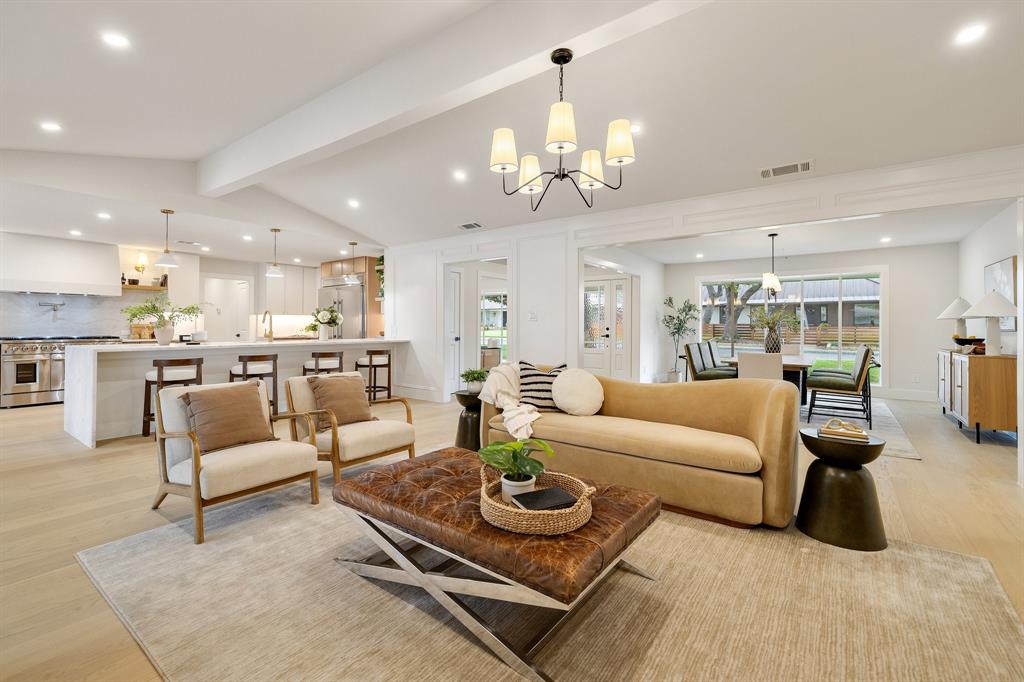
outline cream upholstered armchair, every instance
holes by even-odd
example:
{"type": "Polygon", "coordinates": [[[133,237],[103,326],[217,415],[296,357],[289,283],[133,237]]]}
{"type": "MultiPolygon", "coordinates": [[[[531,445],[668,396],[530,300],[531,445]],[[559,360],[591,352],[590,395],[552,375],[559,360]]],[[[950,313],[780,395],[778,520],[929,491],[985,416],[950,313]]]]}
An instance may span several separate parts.
{"type": "MultiPolygon", "coordinates": [[[[312,377],[295,376],[286,380],[285,391],[289,413],[304,413],[312,416],[327,414],[332,426],[326,430],[316,431],[315,421],[291,420],[291,433],[293,440],[303,440],[316,445],[318,460],[331,462],[335,482],[341,482],[341,468],[366,462],[381,457],[407,451],[409,458],[415,457],[415,434],[410,404],[403,398],[389,398],[370,402],[370,406],[388,403],[401,403],[405,406],[406,421],[388,420],[372,420],[339,425],[332,411],[318,409],[309,381],[312,377]]],[[[363,377],[359,372],[343,372],[334,374],[318,376],[320,380],[331,380],[340,377],[363,377]]]]}
{"type": "MultiPolygon", "coordinates": [[[[202,454],[197,433],[190,431],[186,405],[180,398],[184,393],[239,387],[238,383],[175,386],[162,389],[156,398],[157,448],[160,483],[152,508],[157,509],[169,493],[192,498],[193,503],[196,545],[204,542],[203,508],[289,483],[309,480],[311,504],[319,504],[318,472],[315,448],[309,444],[285,440],[268,440],[229,447],[202,454]]],[[[257,380],[263,418],[272,429],[272,423],[283,419],[311,424],[312,420],[308,415],[289,413],[271,415],[266,386],[263,381],[257,380]]]]}

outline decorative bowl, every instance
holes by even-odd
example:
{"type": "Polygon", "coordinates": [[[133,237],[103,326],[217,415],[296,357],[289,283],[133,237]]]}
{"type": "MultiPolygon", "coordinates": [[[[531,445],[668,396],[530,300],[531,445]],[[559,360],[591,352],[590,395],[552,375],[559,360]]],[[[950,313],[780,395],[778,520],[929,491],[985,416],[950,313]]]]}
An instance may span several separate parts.
{"type": "Polygon", "coordinates": [[[962,346],[971,345],[975,345],[980,344],[984,342],[984,338],[954,338],[953,341],[958,345],[962,346]]]}

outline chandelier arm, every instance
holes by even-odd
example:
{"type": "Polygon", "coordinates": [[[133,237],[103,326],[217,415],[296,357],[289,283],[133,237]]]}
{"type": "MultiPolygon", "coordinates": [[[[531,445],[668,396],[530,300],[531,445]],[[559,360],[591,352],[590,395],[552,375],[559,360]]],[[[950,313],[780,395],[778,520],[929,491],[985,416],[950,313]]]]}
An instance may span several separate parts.
{"type": "Polygon", "coordinates": [[[511,191],[507,190],[505,176],[508,174],[502,173],[502,179],[503,191],[506,196],[512,196],[519,191],[519,190],[533,182],[533,181],[546,175],[556,175],[555,172],[549,171],[545,171],[517,187],[511,191]]]}
{"type": "MultiPolygon", "coordinates": [[[[535,206],[533,203],[533,197],[535,193],[530,193],[531,207],[532,212],[536,212],[539,208],[552,183],[555,178],[555,174],[551,173],[552,177],[548,181],[537,202],[535,206]]],[[[548,173],[542,173],[543,175],[548,173]]]]}
{"type": "Polygon", "coordinates": [[[589,202],[584,194],[576,181],[577,180],[570,175],[569,174],[569,178],[579,194],[588,208],[593,208],[593,194],[591,190],[591,198],[589,202]]]}
{"type": "Polygon", "coordinates": [[[617,185],[613,186],[580,170],[566,171],[570,175],[577,172],[581,177],[585,176],[607,188],[613,190],[619,190],[622,186],[622,175],[621,166],[619,166],[619,180],[617,185]]]}

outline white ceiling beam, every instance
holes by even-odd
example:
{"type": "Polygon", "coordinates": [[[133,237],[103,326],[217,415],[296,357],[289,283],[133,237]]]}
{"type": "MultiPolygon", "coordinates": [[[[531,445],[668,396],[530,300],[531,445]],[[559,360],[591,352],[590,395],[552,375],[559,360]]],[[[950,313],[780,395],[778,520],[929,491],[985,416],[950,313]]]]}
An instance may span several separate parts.
{"type": "Polygon", "coordinates": [[[217,197],[260,182],[274,174],[329,157],[507,87],[550,69],[549,51],[555,47],[568,46],[580,57],[651,28],[706,4],[712,0],[637,0],[617,2],[498,2],[488,6],[422,44],[398,54],[198,161],[198,190],[201,195],[217,197]]]}

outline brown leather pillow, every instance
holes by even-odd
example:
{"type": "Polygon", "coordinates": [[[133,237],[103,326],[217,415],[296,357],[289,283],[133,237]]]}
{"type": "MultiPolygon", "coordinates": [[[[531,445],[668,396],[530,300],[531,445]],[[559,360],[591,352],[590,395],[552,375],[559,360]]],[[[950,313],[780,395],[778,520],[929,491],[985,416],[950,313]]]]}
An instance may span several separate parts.
{"type": "Polygon", "coordinates": [[[193,391],[180,395],[185,405],[190,430],[195,432],[199,442],[200,450],[203,454],[235,446],[277,439],[264,415],[256,379],[234,386],[193,391]]]}
{"type": "MultiPolygon", "coordinates": [[[[373,419],[368,402],[362,377],[336,375],[334,376],[313,376],[308,379],[310,387],[313,393],[317,409],[333,411],[339,426],[358,422],[369,421],[373,419]]],[[[332,427],[328,415],[319,414],[318,419],[318,430],[322,431],[332,427]]]]}

